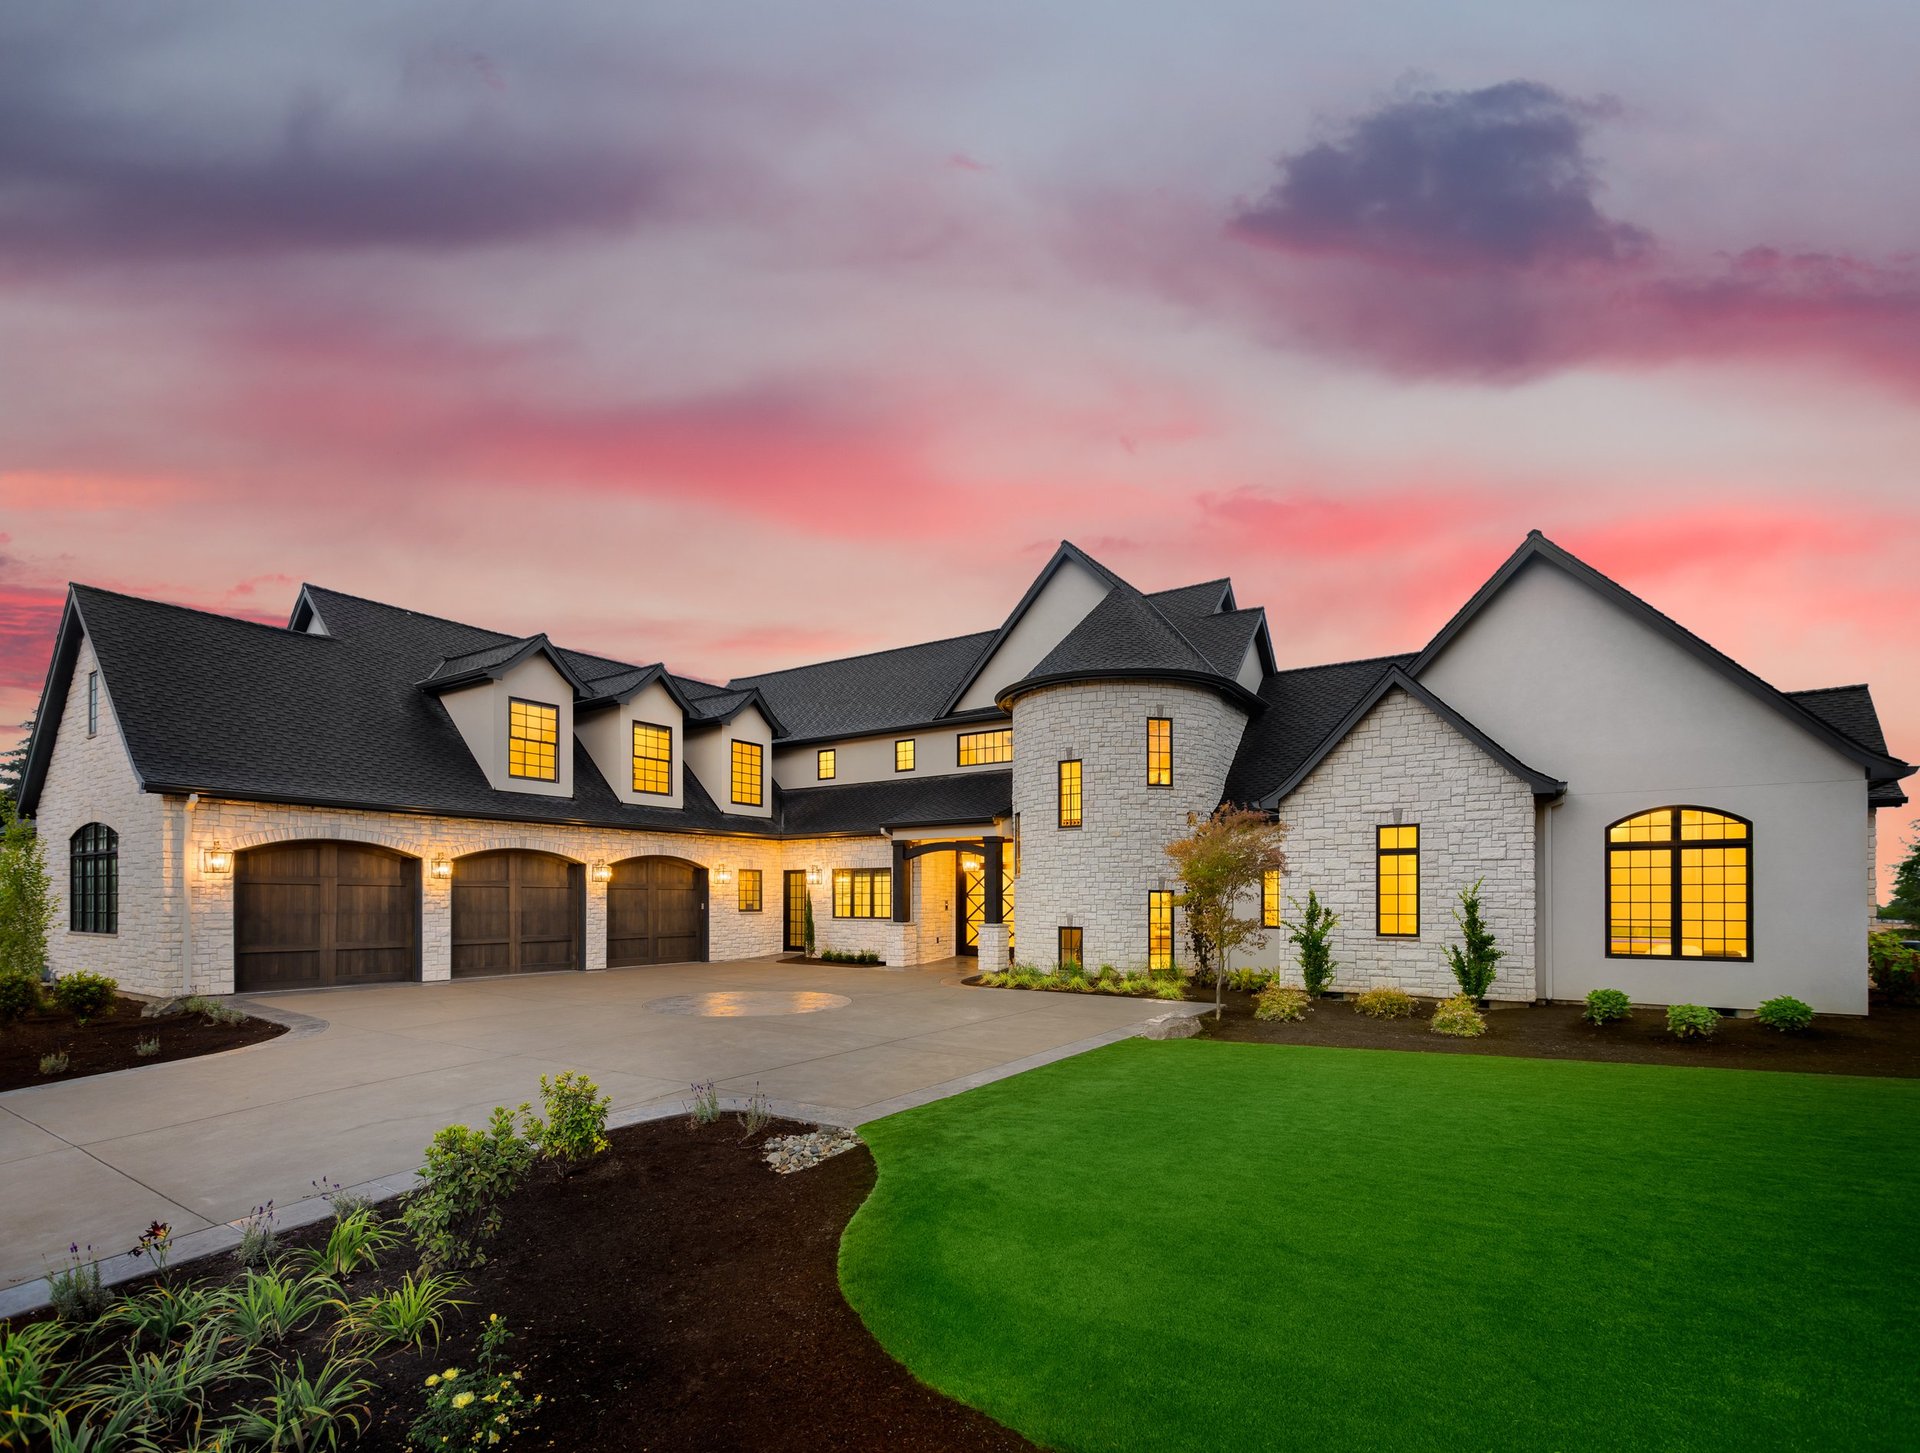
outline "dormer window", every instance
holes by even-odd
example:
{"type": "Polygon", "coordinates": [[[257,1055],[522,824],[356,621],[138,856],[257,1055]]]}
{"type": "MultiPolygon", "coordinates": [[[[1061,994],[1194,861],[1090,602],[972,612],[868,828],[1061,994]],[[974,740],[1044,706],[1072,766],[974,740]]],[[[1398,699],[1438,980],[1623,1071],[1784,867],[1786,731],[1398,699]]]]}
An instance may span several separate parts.
{"type": "Polygon", "coordinates": [[[635,793],[671,795],[672,732],[667,726],[635,721],[633,725],[633,789],[635,793]]]}
{"type": "Polygon", "coordinates": [[[511,777],[550,782],[557,780],[558,707],[512,697],[510,704],[508,772],[511,777]]]}
{"type": "Polygon", "coordinates": [[[731,743],[731,802],[737,805],[761,806],[763,802],[763,747],[757,743],[736,740],[731,743]]]}

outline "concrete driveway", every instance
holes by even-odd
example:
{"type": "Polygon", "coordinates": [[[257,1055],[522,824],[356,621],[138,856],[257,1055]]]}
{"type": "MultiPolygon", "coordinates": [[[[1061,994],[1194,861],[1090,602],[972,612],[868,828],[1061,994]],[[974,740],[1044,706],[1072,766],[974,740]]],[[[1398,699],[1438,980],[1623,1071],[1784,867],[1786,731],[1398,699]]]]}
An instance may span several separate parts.
{"type": "MultiPolygon", "coordinates": [[[[449,1122],[480,1123],[492,1106],[536,1099],[541,1074],[580,1069],[598,1081],[622,1121],[688,1102],[690,1083],[712,1079],[723,1094],[767,1093],[783,1112],[852,1125],[1126,1036],[1171,1006],[1153,1001],[970,989],[957,982],[974,967],[959,961],[906,971],[748,961],[267,995],[237,1002],[300,1022],[277,1040],[232,1052],[0,1094],[0,1288],[36,1278],[63,1259],[69,1242],[122,1252],[151,1219],[170,1221],[177,1236],[235,1220],[269,1199],[281,1208],[312,1196],[316,1178],[354,1185],[413,1171],[431,1134],[449,1122]],[[846,1000],[813,1013],[709,1017],[668,1011],[677,997],[726,992],[812,991],[846,1000]]],[[[765,1009],[750,999],[727,1007],[765,1009]]]]}

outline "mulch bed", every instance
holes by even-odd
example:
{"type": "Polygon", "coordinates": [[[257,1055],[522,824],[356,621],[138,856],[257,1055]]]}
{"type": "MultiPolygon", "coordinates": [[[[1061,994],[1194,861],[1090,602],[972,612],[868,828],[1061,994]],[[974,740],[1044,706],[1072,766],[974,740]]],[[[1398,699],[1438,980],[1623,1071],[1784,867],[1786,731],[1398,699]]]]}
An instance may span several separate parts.
{"type": "Polygon", "coordinates": [[[1429,1030],[1432,1001],[1420,1001],[1417,1018],[1396,1020],[1372,1019],[1357,1012],[1350,1001],[1319,1000],[1306,1021],[1264,1023],[1253,1018],[1251,995],[1228,992],[1222,1019],[1202,1018],[1203,1034],[1221,1040],[1584,1060],[1668,1064],[1889,1077],[1920,1077],[1920,1006],[1875,1003],[1868,1018],[1817,1016],[1810,1031],[1783,1035],[1751,1018],[1723,1018],[1710,1041],[1681,1041],[1667,1032],[1662,1009],[1638,1009],[1631,1019],[1598,1028],[1585,1021],[1577,1004],[1488,1008],[1488,1033],[1477,1039],[1454,1039],[1429,1030]]]}
{"type": "Polygon", "coordinates": [[[0,1091],[213,1053],[267,1040],[285,1032],[287,1026],[252,1018],[236,1025],[211,1025],[198,1015],[175,1015],[154,1019],[141,1019],[141,1001],[118,997],[113,1010],[79,1027],[68,1012],[46,1009],[0,1026],[0,1091]],[[41,1074],[40,1057],[60,1050],[69,1054],[69,1068],[61,1074],[41,1074]],[[158,1037],[158,1053],[144,1059],[134,1052],[139,1040],[158,1037]]]}

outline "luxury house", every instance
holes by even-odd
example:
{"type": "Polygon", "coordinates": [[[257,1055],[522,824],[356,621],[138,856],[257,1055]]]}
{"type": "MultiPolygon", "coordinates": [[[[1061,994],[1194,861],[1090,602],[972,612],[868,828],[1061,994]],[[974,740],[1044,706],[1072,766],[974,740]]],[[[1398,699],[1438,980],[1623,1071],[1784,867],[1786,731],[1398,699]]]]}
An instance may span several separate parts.
{"type": "MultiPolygon", "coordinates": [[[[70,589],[23,782],[22,804],[60,865],[66,920],[51,949],[56,970],[99,969],[139,991],[216,993],[771,955],[800,947],[810,904],[821,948],[870,951],[896,966],[960,955],[1143,968],[1180,960],[1187,946],[1163,845],[1224,800],[1272,809],[1289,825],[1287,872],[1262,894],[1268,921],[1311,887],[1338,912],[1339,985],[1442,989],[1457,892],[1475,881],[1506,954],[1494,996],[1569,999],[1604,984],[1651,1003],[1689,1001],[1739,1009],[1790,992],[1829,1012],[1863,1013],[1867,1003],[1863,916],[1873,901],[1874,811],[1906,802],[1865,685],[1781,693],[1536,532],[1418,653],[1281,670],[1263,610],[1240,607],[1227,579],[1145,594],[1065,542],[996,630],[713,684],[305,585],[283,629],[76,585],[70,589]]],[[[1287,957],[1278,933],[1259,961],[1287,957]]]]}

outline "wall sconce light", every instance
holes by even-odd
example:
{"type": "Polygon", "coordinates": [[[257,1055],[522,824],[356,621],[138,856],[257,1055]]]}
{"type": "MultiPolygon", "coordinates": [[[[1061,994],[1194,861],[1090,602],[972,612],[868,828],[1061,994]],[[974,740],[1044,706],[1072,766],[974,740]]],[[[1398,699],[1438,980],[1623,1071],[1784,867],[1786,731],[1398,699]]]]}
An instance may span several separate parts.
{"type": "Polygon", "coordinates": [[[590,868],[590,875],[593,881],[603,883],[610,881],[612,876],[611,867],[604,861],[594,861],[590,868]]]}
{"type": "Polygon", "coordinates": [[[806,870],[806,881],[809,886],[820,886],[824,879],[824,871],[818,864],[809,866],[806,870]]]}
{"type": "Polygon", "coordinates": [[[725,861],[716,864],[713,870],[713,876],[715,881],[723,884],[732,881],[732,869],[725,861]]]}
{"type": "Polygon", "coordinates": [[[217,837],[213,842],[201,850],[201,869],[204,875],[226,875],[232,873],[233,863],[233,852],[221,845],[217,837]]]}
{"type": "Polygon", "coordinates": [[[436,879],[449,879],[452,875],[452,863],[443,855],[434,858],[431,862],[429,871],[431,876],[436,879]]]}

